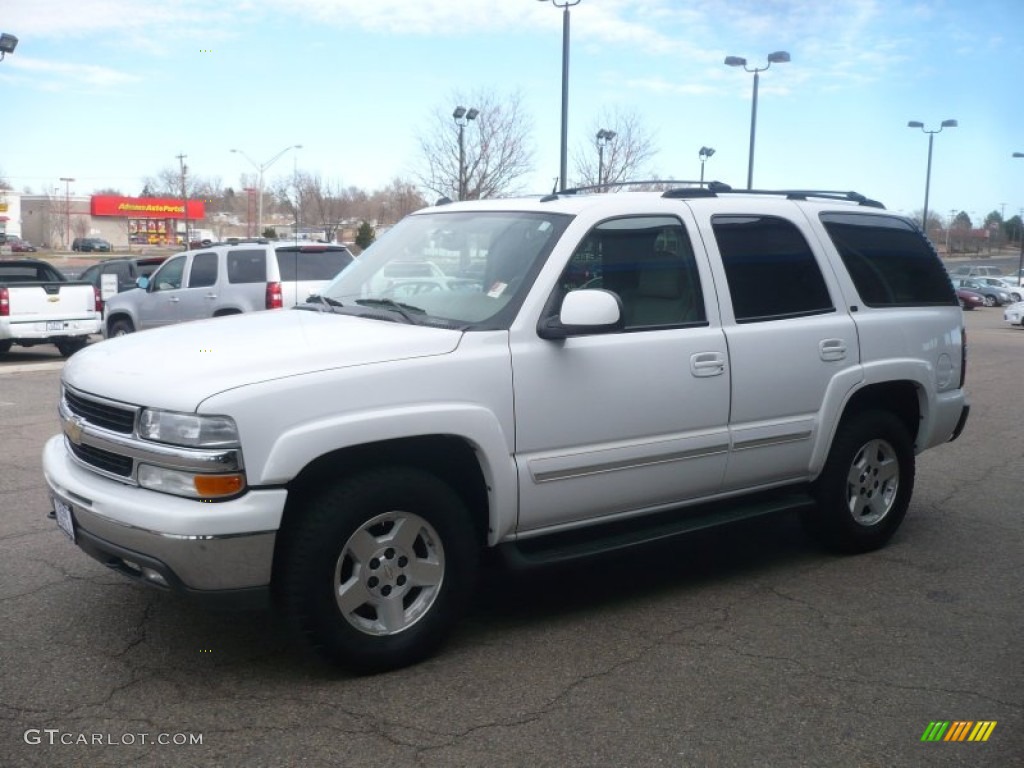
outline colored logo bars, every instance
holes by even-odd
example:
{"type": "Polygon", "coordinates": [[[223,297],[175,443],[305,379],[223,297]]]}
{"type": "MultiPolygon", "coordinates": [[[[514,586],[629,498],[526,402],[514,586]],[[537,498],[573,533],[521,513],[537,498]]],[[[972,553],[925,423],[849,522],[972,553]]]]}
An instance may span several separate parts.
{"type": "Polygon", "coordinates": [[[983,742],[988,741],[998,721],[931,721],[921,736],[921,741],[928,742],[946,741],[959,742],[967,741],[974,742],[983,742]]]}

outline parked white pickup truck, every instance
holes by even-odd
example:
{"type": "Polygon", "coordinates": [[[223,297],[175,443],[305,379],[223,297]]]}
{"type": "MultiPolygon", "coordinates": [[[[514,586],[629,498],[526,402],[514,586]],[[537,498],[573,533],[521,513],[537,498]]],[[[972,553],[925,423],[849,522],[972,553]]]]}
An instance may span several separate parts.
{"type": "Polygon", "coordinates": [[[101,328],[101,306],[98,292],[88,282],[70,282],[55,268],[46,262],[32,259],[0,260],[0,356],[5,355],[14,344],[27,347],[42,344],[55,344],[62,355],[68,357],[86,345],[89,335],[99,333],[101,328]]]}
{"type": "Polygon", "coordinates": [[[63,429],[44,448],[43,467],[57,524],[79,547],[111,568],[151,585],[198,596],[272,595],[298,632],[332,661],[367,671],[406,665],[435,650],[472,594],[480,553],[490,547],[521,567],[563,562],[781,510],[798,510],[809,533],[831,548],[858,553],[881,547],[896,533],[911,503],[916,455],[958,437],[966,422],[964,321],[949,279],[918,224],[854,193],[733,191],[715,184],[653,193],[565,194],[437,205],[407,217],[299,308],[189,323],[106,341],[73,357],[64,368],[59,411],[63,429]]]}

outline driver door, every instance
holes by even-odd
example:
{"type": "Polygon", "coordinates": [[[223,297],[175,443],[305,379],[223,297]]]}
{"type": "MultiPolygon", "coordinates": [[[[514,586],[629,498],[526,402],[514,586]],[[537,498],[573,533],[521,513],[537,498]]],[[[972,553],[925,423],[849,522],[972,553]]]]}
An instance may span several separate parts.
{"type": "Polygon", "coordinates": [[[179,321],[179,306],[181,299],[182,282],[187,254],[180,254],[167,261],[150,277],[144,300],[139,303],[137,315],[138,331],[175,323],[179,321]]]}

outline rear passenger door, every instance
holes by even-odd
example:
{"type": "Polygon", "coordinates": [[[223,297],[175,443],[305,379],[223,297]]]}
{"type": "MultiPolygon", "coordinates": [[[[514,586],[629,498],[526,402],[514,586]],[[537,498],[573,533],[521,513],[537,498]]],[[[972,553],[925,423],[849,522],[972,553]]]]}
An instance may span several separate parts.
{"type": "Polygon", "coordinates": [[[218,255],[214,252],[201,252],[193,254],[189,265],[186,288],[181,291],[181,299],[179,307],[180,320],[194,320],[212,317],[217,307],[218,294],[216,287],[218,276],[218,255]]]}
{"type": "Polygon", "coordinates": [[[825,256],[811,247],[818,240],[803,217],[794,209],[795,216],[736,213],[711,215],[705,226],[705,241],[721,258],[712,261],[717,283],[728,288],[722,294],[723,324],[732,367],[730,416],[731,450],[722,490],[728,490],[807,478],[826,393],[834,386],[846,386],[851,377],[839,375],[851,369],[859,377],[859,348],[855,324],[846,310],[836,278],[825,256]]]}

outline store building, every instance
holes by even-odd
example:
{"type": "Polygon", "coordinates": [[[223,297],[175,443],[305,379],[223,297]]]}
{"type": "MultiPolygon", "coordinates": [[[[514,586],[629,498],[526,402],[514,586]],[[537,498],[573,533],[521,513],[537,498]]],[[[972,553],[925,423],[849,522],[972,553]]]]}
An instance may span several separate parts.
{"type": "Polygon", "coordinates": [[[186,219],[184,200],[172,198],[137,198],[109,195],[77,196],[62,196],[56,195],[20,195],[20,235],[30,242],[54,249],[69,249],[75,238],[98,237],[108,240],[118,249],[134,244],[162,245],[184,242],[186,221],[191,232],[205,217],[204,200],[189,200],[186,219]]]}

